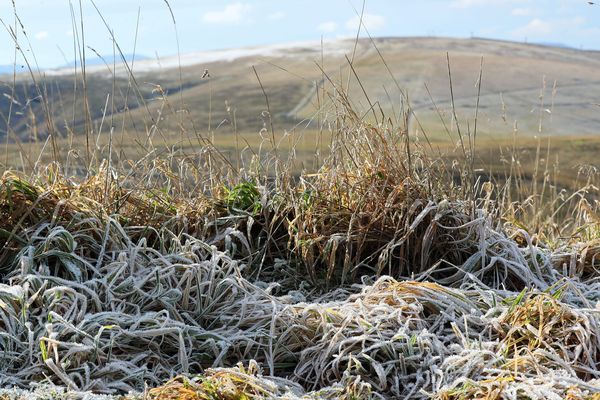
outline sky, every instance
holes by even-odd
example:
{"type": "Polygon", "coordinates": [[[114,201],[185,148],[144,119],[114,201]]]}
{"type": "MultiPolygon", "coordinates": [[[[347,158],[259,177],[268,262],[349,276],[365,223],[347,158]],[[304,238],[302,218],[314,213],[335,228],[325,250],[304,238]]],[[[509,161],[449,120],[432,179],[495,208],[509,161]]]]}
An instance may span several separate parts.
{"type": "MultiPolygon", "coordinates": [[[[112,32],[123,53],[154,57],[178,54],[178,37],[180,53],[281,43],[350,37],[356,34],[363,0],[165,0],[80,0],[70,0],[0,0],[0,65],[12,65],[15,59],[15,46],[10,31],[15,31],[14,3],[25,34],[18,28],[17,37],[20,47],[30,60],[42,68],[63,66],[75,59],[74,41],[81,38],[81,18],[83,22],[85,45],[102,56],[113,54],[112,32]],[[75,13],[75,25],[71,10],[75,13]]],[[[600,6],[588,4],[586,0],[366,0],[363,22],[372,36],[421,36],[482,37],[518,41],[565,45],[576,48],[600,50],[600,6]]]]}

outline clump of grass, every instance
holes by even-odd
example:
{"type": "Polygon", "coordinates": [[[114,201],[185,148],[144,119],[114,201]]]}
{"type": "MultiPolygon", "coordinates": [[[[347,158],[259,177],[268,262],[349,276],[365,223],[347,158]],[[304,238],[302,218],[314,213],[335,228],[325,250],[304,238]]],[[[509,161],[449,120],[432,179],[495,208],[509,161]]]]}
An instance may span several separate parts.
{"type": "Polygon", "coordinates": [[[421,153],[406,154],[405,148],[408,138],[398,133],[401,129],[393,126],[374,126],[358,117],[352,110],[347,109],[345,101],[340,101],[336,133],[330,157],[314,178],[304,180],[301,197],[296,200],[295,217],[289,228],[297,252],[307,267],[312,280],[332,283],[353,282],[366,272],[375,275],[385,273],[397,276],[409,276],[426,270],[444,258],[450,263],[461,264],[473,250],[462,246],[452,247],[452,236],[460,243],[460,236],[468,234],[467,230],[453,229],[462,225],[469,219],[465,206],[457,203],[438,214],[437,202],[453,200],[452,188],[428,185],[444,174],[421,153]],[[421,171],[416,171],[417,162],[428,166],[421,171]]]}
{"type": "Polygon", "coordinates": [[[499,379],[480,382],[476,382],[468,381],[455,388],[449,389],[437,394],[435,398],[437,400],[464,400],[471,399],[494,400],[500,400],[504,398],[503,394],[511,378],[504,379],[500,378],[499,379]]]}
{"type": "Polygon", "coordinates": [[[278,394],[277,385],[259,377],[257,377],[258,367],[257,363],[251,363],[248,369],[240,365],[236,368],[211,370],[206,371],[202,376],[195,379],[187,379],[183,377],[172,379],[160,387],[152,389],[148,393],[148,398],[155,400],[211,400],[215,399],[224,400],[241,400],[260,399],[274,396],[278,394]]]}
{"type": "Polygon", "coordinates": [[[492,376],[487,379],[476,381],[468,379],[460,379],[450,388],[445,389],[435,394],[432,398],[436,400],[463,400],[474,399],[497,400],[513,400],[531,398],[581,400],[597,400],[600,396],[600,387],[597,382],[579,382],[579,384],[573,384],[566,382],[561,382],[561,377],[554,374],[549,374],[544,378],[505,374],[507,375],[492,376]]]}
{"type": "Polygon", "coordinates": [[[161,386],[150,390],[147,395],[150,400],[235,400],[268,399],[278,398],[292,400],[308,400],[312,399],[335,400],[364,400],[373,398],[369,386],[362,384],[359,379],[350,380],[346,377],[344,381],[329,388],[318,391],[303,394],[303,390],[288,381],[270,377],[264,377],[257,363],[251,360],[247,368],[240,364],[232,368],[223,368],[209,369],[201,375],[191,378],[181,376],[170,380],[161,386]]]}
{"type": "MultiPolygon", "coordinates": [[[[384,274],[405,279],[417,278],[434,280],[447,285],[460,286],[469,275],[490,286],[520,289],[526,286],[545,288],[556,278],[549,261],[531,262],[515,241],[494,226],[490,216],[498,213],[490,199],[492,189],[481,190],[481,198],[472,199],[465,195],[470,189],[455,183],[454,172],[438,159],[430,159],[425,148],[412,142],[403,127],[396,127],[391,123],[374,125],[360,117],[348,105],[347,99],[341,94],[331,155],[317,174],[304,178],[294,202],[294,214],[288,225],[292,249],[305,267],[312,282],[325,287],[356,282],[364,275],[379,276],[384,274]]],[[[485,188],[495,187],[489,181],[485,188]]]]}
{"type": "Polygon", "coordinates": [[[566,305],[559,302],[557,298],[548,294],[527,294],[518,296],[507,310],[499,317],[498,324],[499,334],[502,339],[501,345],[503,354],[507,359],[506,368],[510,370],[528,370],[541,366],[571,368],[578,376],[596,378],[600,376],[596,370],[600,355],[600,340],[597,335],[598,329],[597,320],[566,305]]]}

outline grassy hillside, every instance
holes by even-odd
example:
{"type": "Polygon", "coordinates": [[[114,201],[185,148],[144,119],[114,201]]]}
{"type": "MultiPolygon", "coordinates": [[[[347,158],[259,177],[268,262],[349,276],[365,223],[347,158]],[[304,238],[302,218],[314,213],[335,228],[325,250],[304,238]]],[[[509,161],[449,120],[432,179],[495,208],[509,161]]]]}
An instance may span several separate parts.
{"type": "Polygon", "coordinates": [[[408,38],[380,38],[373,41],[363,39],[356,44],[351,40],[320,43],[295,44],[182,55],[170,58],[137,60],[131,65],[89,65],[84,80],[81,72],[66,69],[34,73],[35,81],[27,74],[19,74],[14,82],[9,74],[0,79],[0,139],[8,144],[1,159],[5,166],[30,170],[38,160],[45,162],[56,160],[68,165],[106,158],[110,147],[112,155],[124,159],[140,160],[152,146],[168,151],[178,148],[184,154],[193,154],[198,147],[211,143],[238,165],[237,153],[246,160],[266,149],[295,150],[296,168],[317,169],[328,144],[330,127],[323,124],[336,113],[334,84],[347,91],[354,107],[366,111],[362,117],[374,123],[383,112],[398,126],[405,124],[399,111],[401,103],[410,104],[412,112],[408,114],[409,134],[413,141],[431,142],[434,154],[440,149],[451,158],[462,152],[458,128],[466,139],[474,129],[474,118],[477,110],[477,167],[498,169],[504,165],[496,155],[514,147],[514,140],[530,148],[522,158],[525,175],[532,176],[537,147],[547,148],[547,139],[561,162],[561,180],[569,185],[582,164],[595,164],[594,138],[600,122],[595,88],[600,88],[600,54],[563,48],[476,39],[408,38]],[[446,51],[450,56],[454,109],[452,104],[446,51]],[[54,133],[50,142],[45,141],[49,131],[54,133]],[[577,143],[590,140],[590,144],[577,147],[577,143]],[[480,87],[477,80],[481,71],[483,78],[480,87]]]}
{"type": "MultiPolygon", "coordinates": [[[[182,123],[188,129],[208,130],[208,115],[211,114],[212,128],[225,133],[231,132],[232,116],[227,112],[226,101],[236,113],[237,129],[254,133],[261,128],[261,113],[266,107],[264,96],[252,66],[256,68],[272,106],[272,116],[279,129],[290,129],[296,122],[313,117],[319,104],[316,86],[328,85],[323,72],[333,79],[347,80],[350,73],[345,57],[354,58],[354,68],[362,83],[363,89],[351,78],[349,92],[355,102],[366,104],[363,88],[371,101],[392,114],[392,106],[400,97],[396,82],[409,96],[416,115],[431,137],[441,137],[439,117],[434,110],[434,101],[445,120],[450,121],[450,96],[446,52],[450,53],[455,102],[461,122],[473,116],[478,91],[476,85],[482,56],[484,64],[480,103],[480,132],[497,135],[509,135],[516,120],[522,133],[538,135],[541,117],[542,133],[555,135],[594,134],[598,122],[595,89],[600,83],[600,54],[570,49],[477,39],[405,38],[380,38],[371,43],[367,38],[360,41],[354,53],[352,40],[327,43],[322,50],[318,43],[262,48],[247,50],[183,55],[181,72],[176,59],[136,61],[131,67],[137,80],[131,83],[126,68],[117,65],[115,82],[112,64],[88,67],[87,83],[91,118],[96,124],[102,117],[107,95],[115,96],[109,103],[118,114],[128,109],[126,135],[133,135],[144,130],[149,111],[156,117],[163,94],[172,107],[163,109],[163,129],[173,131],[182,123]],[[182,109],[187,115],[175,117],[182,109]],[[211,78],[202,76],[207,69],[211,78]],[[128,83],[136,88],[128,90],[128,83]]],[[[2,87],[3,94],[11,94],[22,106],[41,95],[51,102],[53,116],[59,121],[66,121],[73,132],[82,133],[82,112],[83,85],[65,70],[48,72],[45,77],[38,77],[40,94],[24,73],[14,85],[6,75],[2,87]],[[73,101],[80,118],[73,119],[73,101]]],[[[29,131],[16,113],[30,110],[21,106],[14,110],[12,128],[18,137],[26,139],[29,131]]],[[[5,134],[10,99],[4,96],[0,99],[1,133],[5,134]]],[[[31,104],[34,115],[41,117],[40,103],[31,104]]],[[[64,136],[67,127],[57,127],[64,136]]]]}

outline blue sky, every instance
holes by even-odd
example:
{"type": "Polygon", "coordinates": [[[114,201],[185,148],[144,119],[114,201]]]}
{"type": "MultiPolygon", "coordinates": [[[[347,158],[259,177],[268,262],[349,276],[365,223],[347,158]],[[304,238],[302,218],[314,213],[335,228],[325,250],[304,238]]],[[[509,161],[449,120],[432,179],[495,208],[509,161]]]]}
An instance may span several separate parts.
{"type": "MultiPolygon", "coordinates": [[[[365,23],[373,36],[444,36],[463,37],[476,36],[521,41],[565,44],[577,48],[600,50],[600,6],[589,5],[586,0],[366,0],[365,23]]],[[[361,8],[362,0],[254,0],[226,1],[206,0],[168,0],[176,20],[181,52],[187,52],[287,42],[351,36],[355,34],[358,20],[355,10],[361,8]]],[[[124,53],[133,53],[138,8],[141,12],[136,53],[152,57],[177,54],[176,34],[165,0],[94,0],[113,32],[124,53]]],[[[20,45],[28,54],[33,51],[40,67],[55,67],[74,59],[72,19],[69,0],[15,0],[18,14],[25,28],[31,48],[23,35],[19,33],[20,45]]],[[[90,0],[82,0],[86,43],[102,55],[114,53],[110,36],[90,0]]],[[[12,64],[14,57],[14,46],[5,26],[0,26],[0,64],[12,64]]],[[[12,27],[15,23],[11,0],[0,0],[0,18],[5,25],[12,27]]],[[[79,23],[79,0],[72,0],[73,6],[79,23]]]]}

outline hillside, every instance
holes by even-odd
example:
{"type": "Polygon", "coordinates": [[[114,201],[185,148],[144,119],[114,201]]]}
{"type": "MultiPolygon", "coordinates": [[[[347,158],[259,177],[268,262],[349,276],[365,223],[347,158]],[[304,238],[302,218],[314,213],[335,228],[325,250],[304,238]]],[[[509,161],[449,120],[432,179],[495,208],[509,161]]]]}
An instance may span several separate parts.
{"type": "MultiPolygon", "coordinates": [[[[378,103],[391,116],[402,99],[396,83],[407,93],[418,120],[432,139],[447,139],[433,104],[434,100],[447,125],[451,125],[451,107],[446,52],[450,54],[454,94],[459,121],[467,130],[467,119],[472,125],[477,97],[477,82],[482,55],[484,64],[480,103],[479,132],[495,138],[510,137],[516,121],[521,133],[538,134],[542,118],[542,133],[553,135],[586,135],[598,133],[597,93],[600,86],[600,53],[546,46],[477,39],[417,38],[380,38],[373,41],[362,39],[355,48],[354,69],[372,103],[378,103]]],[[[128,66],[90,65],[87,71],[87,92],[90,114],[97,133],[103,116],[117,117],[111,121],[122,136],[143,138],[160,116],[157,132],[166,137],[180,137],[182,132],[205,133],[209,130],[221,137],[235,131],[257,133],[265,124],[265,97],[252,67],[254,66],[269,99],[275,130],[282,131],[297,126],[316,128],[317,86],[323,83],[330,90],[330,81],[346,84],[351,73],[346,56],[352,58],[354,40],[347,39],[324,43],[303,43],[188,54],[162,59],[145,59],[128,66]],[[128,69],[133,71],[134,79],[130,79],[128,69]]],[[[9,110],[12,102],[11,139],[29,140],[46,132],[45,114],[51,114],[56,128],[63,136],[85,132],[84,88],[80,79],[74,80],[73,69],[50,70],[38,78],[39,92],[24,73],[13,89],[12,82],[0,81],[0,137],[6,136],[9,110]],[[48,99],[48,110],[43,109],[43,98],[48,99]]],[[[350,96],[363,111],[370,108],[354,75],[350,81],[350,96]]],[[[419,125],[413,122],[410,129],[415,131],[419,125]]],[[[321,109],[328,110],[326,101],[321,109]]]]}

